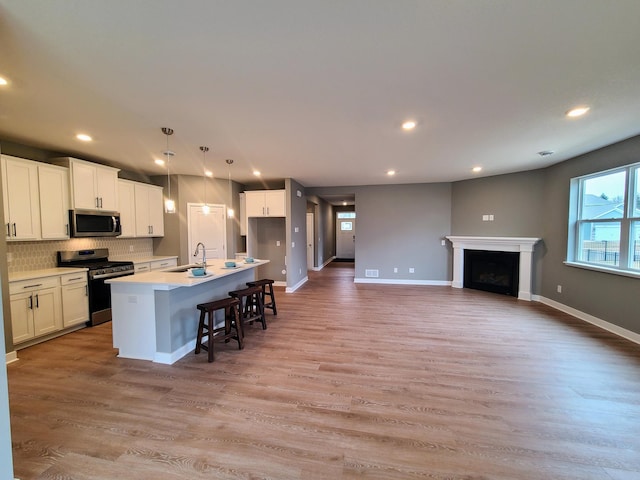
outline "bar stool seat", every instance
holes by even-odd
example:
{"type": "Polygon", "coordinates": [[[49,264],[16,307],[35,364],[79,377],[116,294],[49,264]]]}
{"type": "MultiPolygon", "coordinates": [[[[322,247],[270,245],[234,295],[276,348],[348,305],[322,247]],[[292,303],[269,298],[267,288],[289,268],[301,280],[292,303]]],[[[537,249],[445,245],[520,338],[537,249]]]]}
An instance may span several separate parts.
{"type": "Polygon", "coordinates": [[[232,339],[237,339],[240,351],[244,348],[242,323],[239,316],[239,307],[240,303],[237,298],[227,298],[197,305],[200,315],[196,343],[195,354],[199,354],[201,349],[203,349],[208,352],[208,362],[214,362],[214,353],[213,340],[224,340],[226,344],[232,339]],[[215,312],[219,310],[224,310],[224,326],[215,327],[215,312]],[[207,338],[206,344],[202,342],[205,337],[207,338]]]}
{"type": "Polygon", "coordinates": [[[254,286],[243,289],[229,292],[230,296],[238,299],[240,303],[239,307],[241,323],[247,324],[253,324],[254,321],[259,321],[262,325],[263,330],[267,329],[266,319],[264,313],[261,287],[254,286]]]}
{"type": "Polygon", "coordinates": [[[247,286],[251,287],[255,286],[259,286],[262,290],[262,296],[263,308],[266,309],[268,308],[272,310],[274,315],[277,315],[277,310],[275,297],[273,288],[274,280],[270,279],[261,279],[251,282],[247,282],[247,286]],[[269,295],[269,301],[264,297],[269,295]]]}

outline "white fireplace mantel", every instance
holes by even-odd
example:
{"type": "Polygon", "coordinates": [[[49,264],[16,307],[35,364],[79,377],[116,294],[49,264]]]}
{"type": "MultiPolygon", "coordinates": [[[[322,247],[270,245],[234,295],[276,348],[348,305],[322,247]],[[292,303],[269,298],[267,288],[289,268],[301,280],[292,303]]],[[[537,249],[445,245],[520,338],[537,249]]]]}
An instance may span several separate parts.
{"type": "Polygon", "coordinates": [[[519,271],[519,285],[518,298],[524,300],[530,301],[532,297],[531,287],[533,262],[532,255],[535,244],[542,239],[538,238],[522,237],[491,237],[469,236],[447,236],[446,238],[452,242],[454,251],[453,260],[453,276],[452,287],[457,288],[463,288],[464,268],[464,250],[480,250],[514,252],[520,252],[519,271]]]}

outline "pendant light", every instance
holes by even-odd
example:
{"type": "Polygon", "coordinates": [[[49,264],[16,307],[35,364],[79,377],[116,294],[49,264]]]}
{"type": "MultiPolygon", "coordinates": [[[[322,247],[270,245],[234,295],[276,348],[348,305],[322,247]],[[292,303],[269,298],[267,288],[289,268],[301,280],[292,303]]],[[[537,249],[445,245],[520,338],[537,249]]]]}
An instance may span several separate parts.
{"type": "Polygon", "coordinates": [[[166,136],[166,149],[164,153],[166,157],[167,173],[168,195],[165,201],[165,213],[172,214],[176,212],[175,202],[172,198],[171,193],[170,164],[170,158],[174,156],[174,152],[169,150],[169,136],[174,133],[173,129],[167,127],[163,127],[162,131],[166,136]]]}
{"type": "Polygon", "coordinates": [[[206,146],[201,146],[199,147],[203,154],[203,168],[204,190],[204,204],[202,208],[202,212],[204,215],[208,215],[210,213],[210,209],[207,203],[206,194],[206,187],[207,181],[206,170],[206,166],[205,159],[206,153],[210,149],[206,146]]]}
{"type": "Polygon", "coordinates": [[[233,204],[232,199],[232,186],[231,179],[230,168],[234,161],[231,159],[226,159],[226,162],[228,166],[228,178],[229,200],[229,205],[227,209],[227,214],[229,218],[233,218],[234,216],[234,211],[232,207],[233,204]]]}

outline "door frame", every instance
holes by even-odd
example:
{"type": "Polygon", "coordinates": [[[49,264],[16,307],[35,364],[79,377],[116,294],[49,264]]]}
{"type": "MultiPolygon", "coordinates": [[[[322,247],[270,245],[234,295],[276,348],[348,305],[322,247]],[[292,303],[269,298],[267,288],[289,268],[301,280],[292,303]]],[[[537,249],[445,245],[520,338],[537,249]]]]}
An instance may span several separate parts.
{"type": "Polygon", "coordinates": [[[316,257],[315,252],[315,217],[314,213],[306,212],[306,233],[307,255],[307,270],[314,270],[315,268],[316,257]]]}
{"type": "MultiPolygon", "coordinates": [[[[191,250],[192,241],[191,234],[191,207],[199,207],[201,208],[206,204],[202,203],[187,203],[187,258],[192,259],[193,252],[191,250]]],[[[215,208],[221,208],[222,210],[224,221],[222,222],[223,226],[223,244],[224,258],[228,257],[227,240],[227,236],[226,205],[222,204],[213,204],[207,203],[211,210],[212,213],[215,208]]],[[[192,260],[186,263],[193,263],[192,260]]]]}

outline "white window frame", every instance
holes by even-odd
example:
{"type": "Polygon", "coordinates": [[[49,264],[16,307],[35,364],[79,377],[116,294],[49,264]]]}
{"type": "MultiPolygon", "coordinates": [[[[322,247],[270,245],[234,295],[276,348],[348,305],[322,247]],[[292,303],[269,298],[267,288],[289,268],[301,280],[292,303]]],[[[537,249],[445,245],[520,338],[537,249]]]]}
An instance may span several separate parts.
{"type": "Polygon", "coordinates": [[[565,264],[578,267],[622,275],[640,278],[640,265],[634,261],[634,243],[632,234],[634,222],[640,229],[640,215],[634,207],[637,198],[640,194],[640,188],[638,184],[640,176],[640,162],[622,167],[593,173],[588,175],[572,178],[570,186],[569,224],[568,234],[567,257],[565,264]],[[625,171],[626,177],[624,196],[623,216],[619,218],[605,219],[583,219],[581,210],[584,191],[584,184],[587,180],[616,173],[625,171]],[[580,258],[581,246],[581,226],[586,223],[620,224],[620,241],[618,265],[611,265],[600,262],[593,262],[580,258]]]}

